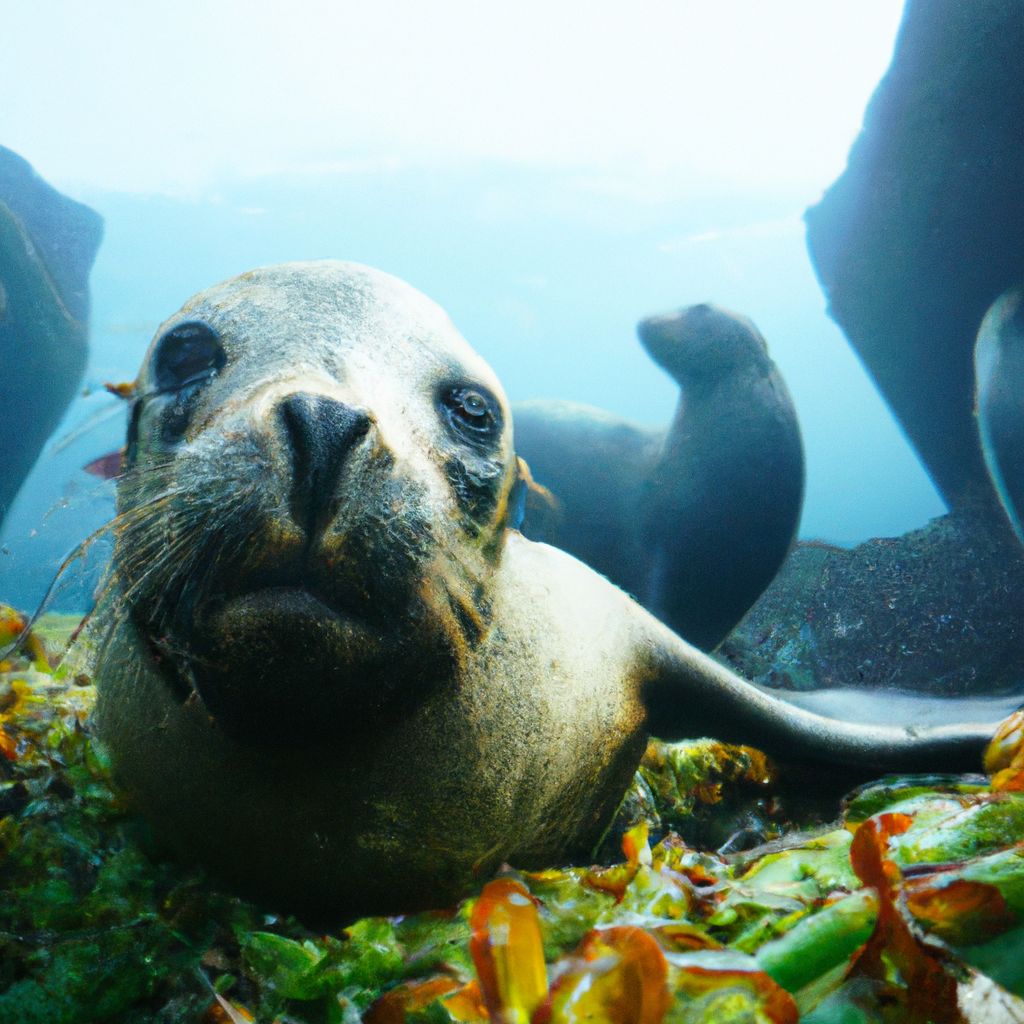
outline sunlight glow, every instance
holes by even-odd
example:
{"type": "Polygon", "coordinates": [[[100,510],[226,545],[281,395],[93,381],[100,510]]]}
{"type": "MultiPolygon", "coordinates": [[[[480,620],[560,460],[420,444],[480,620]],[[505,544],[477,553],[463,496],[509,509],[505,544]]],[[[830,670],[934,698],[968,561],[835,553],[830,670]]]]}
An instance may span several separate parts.
{"type": "Polygon", "coordinates": [[[679,188],[821,188],[840,170],[869,95],[888,62],[902,4],[899,0],[717,0],[642,0],[633,6],[602,0],[523,1],[514,5],[468,0],[423,4],[405,0],[307,0],[290,5],[244,0],[185,0],[172,6],[137,4],[124,0],[47,0],[12,6],[6,13],[0,141],[27,156],[44,175],[67,187],[76,183],[134,191],[198,192],[214,181],[258,174],[425,162],[507,161],[607,169],[613,180],[654,196],[679,188]]]}

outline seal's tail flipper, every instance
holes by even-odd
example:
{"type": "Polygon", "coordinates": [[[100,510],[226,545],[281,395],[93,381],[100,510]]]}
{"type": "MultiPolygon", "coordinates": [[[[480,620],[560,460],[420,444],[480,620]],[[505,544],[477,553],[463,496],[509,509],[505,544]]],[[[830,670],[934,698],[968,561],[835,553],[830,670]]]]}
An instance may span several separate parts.
{"type": "Polygon", "coordinates": [[[644,692],[650,732],[665,739],[711,736],[721,740],[752,745],[784,761],[807,760],[859,766],[877,771],[981,771],[983,751],[1001,720],[1022,704],[1021,698],[958,700],[878,693],[889,714],[864,715],[865,720],[853,721],[831,715],[864,707],[875,695],[850,691],[822,691],[816,694],[792,695],[805,707],[746,681],[716,661],[665,631],[650,648],[654,664],[644,692]]]}

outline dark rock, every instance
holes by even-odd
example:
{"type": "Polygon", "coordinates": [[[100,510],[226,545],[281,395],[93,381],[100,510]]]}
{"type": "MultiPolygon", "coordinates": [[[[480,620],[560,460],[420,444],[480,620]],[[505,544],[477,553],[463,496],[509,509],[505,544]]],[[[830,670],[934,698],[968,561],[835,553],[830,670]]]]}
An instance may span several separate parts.
{"type": "Polygon", "coordinates": [[[778,577],[719,651],[739,671],[761,684],[800,691],[829,687],[896,688],[945,696],[968,696],[1019,691],[1024,675],[1024,560],[1009,530],[997,530],[987,515],[969,507],[932,521],[927,527],[896,538],[871,540],[849,551],[818,543],[802,543],[794,550],[778,577]]]}
{"type": "Polygon", "coordinates": [[[1018,0],[908,0],[891,67],[870,102],[863,131],[852,148],[846,171],[807,215],[809,246],[834,319],[840,324],[899,418],[944,497],[953,505],[970,493],[993,501],[972,412],[974,385],[972,353],[978,326],[991,303],[1024,274],[1024,5],[1018,0]]]}
{"type": "Polygon", "coordinates": [[[64,196],[40,178],[23,158],[0,146],[0,360],[4,369],[4,397],[0,412],[0,521],[79,386],[86,365],[89,304],[88,275],[102,236],[102,219],[93,210],[64,196]]]}

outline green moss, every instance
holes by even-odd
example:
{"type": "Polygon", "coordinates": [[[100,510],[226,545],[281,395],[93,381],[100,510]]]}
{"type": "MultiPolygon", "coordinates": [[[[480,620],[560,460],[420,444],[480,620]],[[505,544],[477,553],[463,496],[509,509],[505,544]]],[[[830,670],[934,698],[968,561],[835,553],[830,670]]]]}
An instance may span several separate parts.
{"type": "MultiPolygon", "coordinates": [[[[322,1024],[357,1022],[380,995],[401,982],[443,975],[465,983],[475,976],[469,949],[469,901],[445,914],[365,919],[325,934],[219,891],[194,867],[154,859],[146,825],[129,814],[110,785],[107,763],[91,742],[86,723],[89,688],[39,675],[21,705],[8,704],[3,728],[17,731],[17,756],[0,767],[0,1020],[52,1024],[104,1021],[171,1024],[198,1021],[215,1003],[215,991],[251,1011],[259,1021],[322,1024]]],[[[610,876],[584,869],[554,870],[523,876],[539,905],[545,959],[550,964],[571,952],[590,929],[631,923],[649,931],[667,951],[722,944],[798,996],[803,1009],[821,1003],[810,1019],[820,1021],[873,1020],[861,1005],[866,988],[844,985],[845,969],[872,929],[874,897],[861,891],[849,861],[850,832],[839,828],[763,856],[723,857],[697,852],[671,836],[610,876]],[[611,877],[619,889],[601,889],[611,877]]],[[[904,865],[936,858],[964,860],[958,877],[998,888],[1011,912],[1024,919],[1024,859],[1012,845],[1024,825],[1024,797],[990,795],[983,786],[951,780],[892,780],[860,794],[851,805],[852,818],[888,809],[913,816],[912,826],[892,843],[892,854],[904,865]]],[[[680,802],[705,787],[751,786],[750,761],[721,759],[723,749],[699,744],[660,751],[665,778],[647,763],[645,789],[670,794],[672,807],[659,806],[658,815],[680,815],[680,802]]],[[[678,996],[669,1020],[760,1020],[762,989],[741,979],[717,991],[678,996]]],[[[1019,934],[1013,928],[957,953],[1016,989],[1019,934]]],[[[433,1024],[451,1019],[441,1001],[411,1012],[408,1019],[433,1024]]]]}

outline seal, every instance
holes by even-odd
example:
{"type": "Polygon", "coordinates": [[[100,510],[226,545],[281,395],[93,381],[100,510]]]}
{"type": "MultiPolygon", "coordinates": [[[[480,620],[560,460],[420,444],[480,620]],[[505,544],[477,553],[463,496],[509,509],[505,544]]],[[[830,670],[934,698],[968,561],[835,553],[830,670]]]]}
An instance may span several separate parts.
{"type": "Polygon", "coordinates": [[[982,451],[993,485],[1008,519],[1019,541],[1024,542],[1024,286],[1016,286],[1003,293],[987,312],[979,329],[974,352],[976,386],[975,407],[982,451]]]}
{"type": "Polygon", "coordinates": [[[77,392],[84,374],[88,355],[89,273],[102,237],[102,220],[96,212],[60,193],[42,179],[24,159],[0,145],[0,358],[4,366],[4,400],[0,413],[0,432],[16,440],[0,445],[0,522],[6,517],[21,486],[77,392]]]}
{"type": "Polygon", "coordinates": [[[586,854],[612,816],[653,729],[664,736],[715,735],[797,755],[877,766],[974,763],[991,725],[896,728],[831,721],[755,688],[690,646],[598,573],[554,547],[530,541],[514,529],[523,491],[507,401],[494,374],[433,302],[396,278],[358,265],[329,262],[285,264],[249,272],[196,296],[158,330],[135,385],[109,585],[95,616],[98,731],[122,785],[184,857],[200,859],[234,888],[275,905],[319,916],[393,912],[448,904],[503,861],[534,868],[586,854]]]}
{"type": "Polygon", "coordinates": [[[704,302],[639,322],[638,335],[648,353],[682,389],[674,417],[667,430],[649,430],[591,407],[563,401],[534,401],[515,407],[517,451],[558,502],[553,508],[538,502],[527,511],[522,528],[526,536],[562,547],[632,594],[647,608],[691,643],[708,651],[718,646],[771,582],[792,546],[803,506],[804,454],[796,413],[783,377],[769,355],[765,339],[749,319],[704,302]]]}

